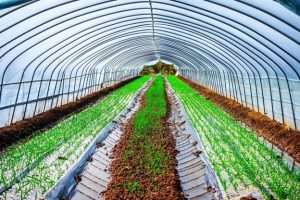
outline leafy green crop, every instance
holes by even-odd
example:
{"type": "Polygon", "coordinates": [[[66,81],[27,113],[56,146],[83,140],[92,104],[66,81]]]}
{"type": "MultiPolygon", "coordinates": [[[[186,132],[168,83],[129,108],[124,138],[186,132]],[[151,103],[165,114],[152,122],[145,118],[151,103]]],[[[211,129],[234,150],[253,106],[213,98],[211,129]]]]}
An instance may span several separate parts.
{"type": "Polygon", "coordinates": [[[124,173],[128,182],[127,184],[120,183],[119,186],[127,188],[129,192],[137,194],[140,196],[142,195],[139,180],[150,176],[152,181],[148,186],[143,185],[142,187],[154,188],[152,190],[159,191],[159,185],[155,185],[153,181],[157,175],[168,171],[169,161],[170,160],[168,152],[166,152],[163,145],[164,144],[163,135],[164,127],[161,118],[165,116],[167,111],[163,80],[162,76],[158,76],[145,94],[146,102],[145,106],[137,112],[133,120],[133,131],[127,143],[125,151],[123,153],[122,158],[124,162],[122,164],[130,163],[131,167],[124,173]]]}
{"type": "MultiPolygon", "coordinates": [[[[40,133],[25,143],[21,142],[0,155],[0,187],[5,188],[15,184],[17,192],[21,199],[26,198],[31,192],[36,192],[35,196],[38,194],[43,194],[53,186],[76,161],[90,143],[108,123],[114,119],[122,110],[124,110],[136,92],[151,76],[144,76],[120,88],[112,93],[95,105],[65,120],[44,133],[40,133]]],[[[2,195],[6,198],[6,192],[2,195]]]]}
{"type": "Polygon", "coordinates": [[[270,149],[261,141],[257,139],[256,134],[250,132],[245,128],[211,102],[200,95],[178,78],[173,76],[168,76],[169,82],[182,103],[191,122],[197,131],[200,137],[211,162],[226,192],[230,187],[237,190],[239,186],[247,187],[253,185],[260,189],[266,198],[270,199],[274,196],[280,199],[300,199],[300,193],[299,176],[295,172],[291,172],[286,164],[270,149]]]}

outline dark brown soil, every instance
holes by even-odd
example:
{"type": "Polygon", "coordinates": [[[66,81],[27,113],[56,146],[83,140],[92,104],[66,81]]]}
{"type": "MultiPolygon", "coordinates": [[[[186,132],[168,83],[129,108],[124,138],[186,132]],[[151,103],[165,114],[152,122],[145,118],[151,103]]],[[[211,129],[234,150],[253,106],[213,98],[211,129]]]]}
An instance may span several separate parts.
{"type": "MultiPolygon", "coordinates": [[[[110,167],[111,177],[110,182],[106,191],[101,194],[108,200],[127,199],[144,199],[159,200],[163,199],[176,200],[185,199],[184,194],[181,192],[179,179],[176,170],[177,162],[175,157],[177,153],[175,147],[175,141],[172,135],[169,131],[168,124],[167,125],[168,113],[162,120],[164,127],[163,133],[150,133],[152,136],[152,144],[159,146],[167,151],[171,159],[169,161],[168,166],[163,167],[162,173],[156,175],[155,177],[151,176],[147,170],[140,169],[139,173],[136,173],[136,164],[144,157],[143,151],[136,150],[133,158],[124,160],[122,156],[126,149],[126,147],[131,139],[131,134],[133,131],[133,122],[134,116],[129,120],[125,127],[124,133],[118,143],[113,150],[114,159],[110,167]],[[138,180],[140,187],[140,194],[130,192],[122,186],[128,182],[128,176],[130,180],[138,180]]],[[[145,94],[142,99],[140,110],[146,103],[145,94]]]]}
{"type": "Polygon", "coordinates": [[[35,132],[40,131],[44,131],[52,127],[60,121],[69,117],[73,114],[79,112],[92,105],[109,94],[111,92],[132,81],[138,77],[132,78],[121,82],[114,85],[106,88],[94,93],[88,95],[80,99],[81,100],[74,101],[56,108],[54,108],[45,112],[24,120],[17,122],[5,127],[0,128],[0,151],[1,151],[9,147],[13,144],[21,140],[30,138],[35,132]]]}
{"type": "Polygon", "coordinates": [[[189,85],[197,91],[202,95],[213,102],[237,120],[243,122],[249,127],[257,132],[259,136],[261,136],[274,145],[280,149],[286,152],[298,162],[300,162],[300,131],[293,130],[286,125],[278,122],[269,118],[261,113],[255,111],[249,108],[245,107],[241,104],[233,100],[218,94],[215,92],[207,88],[193,82],[189,80],[184,77],[180,76],[179,78],[189,85]]]}
{"type": "Polygon", "coordinates": [[[245,197],[241,197],[240,200],[258,200],[250,195],[249,195],[245,197]]]}

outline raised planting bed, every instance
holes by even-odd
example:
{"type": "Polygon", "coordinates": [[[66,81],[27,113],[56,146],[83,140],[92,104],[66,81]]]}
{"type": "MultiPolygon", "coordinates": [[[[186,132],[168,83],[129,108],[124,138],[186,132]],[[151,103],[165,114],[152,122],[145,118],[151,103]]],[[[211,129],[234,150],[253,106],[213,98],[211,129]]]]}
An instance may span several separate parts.
{"type": "Polygon", "coordinates": [[[0,151],[2,151],[15,143],[19,142],[22,140],[27,140],[42,132],[44,132],[54,126],[60,121],[65,119],[69,117],[73,114],[82,110],[96,103],[110,93],[116,90],[122,86],[136,79],[136,77],[121,82],[109,87],[103,89],[97,92],[88,95],[80,99],[66,104],[56,108],[54,108],[42,113],[27,119],[22,120],[8,126],[0,128],[0,151]]]}
{"type": "MultiPolygon", "coordinates": [[[[273,145],[279,148],[283,153],[285,152],[294,159],[290,162],[296,162],[300,163],[300,131],[293,130],[286,125],[278,122],[269,118],[261,113],[244,106],[236,101],[223,96],[211,90],[193,82],[181,76],[180,79],[189,85],[205,97],[209,99],[236,119],[240,121],[250,128],[256,131],[257,134],[265,139],[273,145]]],[[[294,168],[293,163],[291,168],[294,168]]]]}
{"type": "Polygon", "coordinates": [[[78,160],[57,183],[45,196],[45,200],[60,199],[82,200],[87,199],[91,200],[94,199],[101,199],[100,193],[105,190],[106,186],[107,186],[110,174],[107,170],[113,158],[111,154],[111,151],[118,142],[123,133],[124,128],[127,123],[126,123],[138,109],[140,105],[140,100],[151,83],[152,78],[137,91],[128,105],[114,120],[107,125],[89,145],[85,151],[78,160]]]}
{"type": "Polygon", "coordinates": [[[191,122],[198,133],[200,137],[209,160],[212,164],[215,171],[221,182],[226,194],[230,198],[236,198],[241,197],[245,194],[249,194],[258,198],[262,196],[268,199],[276,198],[279,199],[300,199],[299,173],[295,171],[291,172],[288,166],[283,162],[282,158],[265,145],[262,141],[257,139],[257,134],[251,132],[237,122],[237,121],[215,105],[208,99],[198,94],[197,92],[175,76],[168,76],[169,81],[176,94],[181,101],[191,122]]]}
{"type": "Polygon", "coordinates": [[[76,161],[91,142],[107,124],[111,121],[123,110],[124,110],[138,89],[149,80],[150,76],[144,76],[120,88],[109,95],[93,106],[81,112],[76,114],[43,133],[37,135],[24,143],[19,143],[8,149],[0,155],[0,188],[1,194],[0,198],[19,199],[33,199],[42,197],[64,174],[76,161]]]}
{"type": "Polygon", "coordinates": [[[111,176],[110,182],[106,191],[102,194],[105,199],[185,199],[184,194],[180,191],[179,180],[176,174],[176,168],[177,162],[175,157],[177,153],[175,147],[175,142],[173,136],[168,132],[167,125],[167,104],[164,89],[163,78],[158,75],[148,90],[142,100],[142,107],[128,123],[125,128],[125,132],[117,145],[113,151],[113,155],[114,159],[109,169],[111,176]]]}

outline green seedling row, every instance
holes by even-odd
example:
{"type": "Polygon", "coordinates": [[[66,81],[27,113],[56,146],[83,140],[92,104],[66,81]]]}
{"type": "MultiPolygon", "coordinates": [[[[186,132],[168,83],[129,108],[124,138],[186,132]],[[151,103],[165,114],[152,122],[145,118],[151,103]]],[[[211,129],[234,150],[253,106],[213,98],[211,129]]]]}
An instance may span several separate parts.
{"type": "Polygon", "coordinates": [[[197,92],[175,76],[168,76],[169,81],[176,94],[181,101],[185,109],[189,119],[198,133],[215,171],[220,180],[225,191],[233,190],[238,191],[244,188],[254,187],[259,188],[260,192],[268,199],[272,199],[274,197],[278,199],[300,199],[300,179],[299,172],[291,172],[288,167],[283,161],[282,158],[277,156],[270,148],[266,147],[263,141],[257,139],[256,133],[251,132],[239,124],[235,119],[231,117],[207,99],[197,93],[197,92]]]}
{"type": "Polygon", "coordinates": [[[144,148],[145,154],[144,160],[142,158],[143,163],[141,167],[147,168],[152,176],[156,174],[161,173],[163,167],[168,166],[168,162],[169,158],[167,153],[165,152],[163,148],[159,148],[152,142],[153,138],[153,133],[158,135],[165,130],[164,129],[161,118],[166,115],[166,103],[164,91],[164,87],[163,80],[162,76],[158,76],[154,81],[153,84],[146,93],[146,104],[136,115],[133,123],[134,131],[131,136],[133,144],[137,144],[144,148]],[[138,141],[142,143],[134,143],[138,141]]]}
{"type": "Polygon", "coordinates": [[[123,164],[131,163],[131,167],[126,169],[126,166],[120,166],[126,171],[125,176],[127,176],[124,183],[118,183],[116,187],[120,187],[126,189],[131,193],[139,196],[143,196],[143,188],[151,188],[151,191],[159,191],[159,184],[155,184],[154,180],[157,175],[168,171],[169,161],[170,160],[168,152],[166,152],[163,145],[165,144],[162,134],[164,130],[161,118],[165,116],[167,111],[163,80],[162,76],[157,76],[148,90],[145,94],[146,102],[145,106],[137,112],[133,120],[133,131],[126,145],[126,148],[122,155],[123,164]],[[142,184],[143,177],[151,177],[151,181],[148,186],[142,184]]]}
{"type": "MultiPolygon", "coordinates": [[[[12,186],[19,198],[24,199],[29,197],[34,198],[43,194],[51,188],[77,160],[86,148],[106,125],[111,121],[123,110],[124,110],[138,89],[150,79],[150,76],[144,76],[113,92],[93,106],[90,107],[81,112],[76,114],[60,123],[46,132],[37,134],[31,139],[26,142],[21,142],[4,152],[0,153],[0,187],[4,190],[12,186]]],[[[7,192],[3,192],[2,197],[7,198],[7,192]]]]}

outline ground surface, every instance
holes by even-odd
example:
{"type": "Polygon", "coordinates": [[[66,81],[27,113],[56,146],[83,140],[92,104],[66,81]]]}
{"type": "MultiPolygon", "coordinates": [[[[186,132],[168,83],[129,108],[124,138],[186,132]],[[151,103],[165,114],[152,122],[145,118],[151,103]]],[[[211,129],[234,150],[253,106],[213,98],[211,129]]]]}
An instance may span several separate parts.
{"type": "Polygon", "coordinates": [[[162,77],[158,76],[148,90],[142,99],[141,108],[129,122],[125,127],[125,131],[120,141],[117,145],[113,152],[114,159],[109,170],[111,173],[111,180],[106,191],[103,193],[105,199],[184,199],[184,194],[180,191],[179,180],[176,171],[177,162],[175,157],[177,153],[174,139],[168,128],[167,121],[167,103],[164,90],[164,86],[162,77]]]}
{"type": "MultiPolygon", "coordinates": [[[[207,175],[207,166],[213,166],[213,170],[219,178],[227,197],[231,199],[237,199],[244,197],[248,199],[259,198],[299,199],[300,193],[299,177],[286,166],[281,157],[277,155],[251,132],[223,111],[223,109],[238,120],[242,121],[279,147],[294,154],[296,159],[299,140],[298,135],[290,136],[293,132],[285,126],[265,118],[259,113],[254,112],[229,99],[223,97],[182,77],[182,81],[173,76],[167,76],[171,87],[165,87],[162,76],[157,76],[153,84],[140,98],[132,98],[136,91],[151,77],[143,77],[123,87],[104,98],[94,106],[74,115],[43,134],[35,135],[23,144],[7,150],[4,154],[0,154],[0,191],[3,186],[11,185],[6,195],[12,199],[18,199],[22,197],[34,198],[34,196],[42,197],[70,169],[87,147],[106,125],[125,108],[131,100],[141,107],[129,111],[130,115],[121,116],[122,120],[114,122],[116,127],[102,143],[97,143],[97,149],[92,158],[86,161],[88,170],[82,176],[78,174],[74,177],[77,183],[77,199],[103,198],[108,199],[182,199],[187,198],[196,199],[215,198],[219,190],[217,185],[212,186],[207,175]],[[191,133],[191,129],[187,128],[186,115],[194,128],[195,134],[200,136],[197,141],[191,133]],[[47,135],[46,139],[38,140],[39,137],[47,135]],[[204,146],[197,148],[197,142],[204,146]],[[209,159],[204,159],[203,154],[209,159]]],[[[93,95],[82,102],[75,103],[73,113],[84,108],[100,99],[115,88],[108,88],[108,90],[93,95]]],[[[31,123],[27,131],[29,135],[33,127],[31,123]]],[[[19,128],[26,130],[26,125],[22,124],[19,128]]],[[[41,126],[44,120],[40,119],[41,126]]]]}
{"type": "Polygon", "coordinates": [[[103,128],[124,110],[136,92],[140,88],[149,80],[150,76],[144,76],[127,84],[106,96],[92,106],[88,107],[82,111],[74,114],[70,117],[62,121],[55,126],[46,131],[41,134],[37,134],[25,141],[20,142],[0,154],[0,197],[11,199],[20,199],[27,197],[30,199],[35,197],[42,198],[50,188],[54,186],[57,182],[73,165],[98,135],[103,128]]]}
{"type": "Polygon", "coordinates": [[[287,152],[300,163],[300,131],[293,130],[289,128],[285,125],[275,121],[260,113],[252,110],[233,100],[226,97],[220,95],[215,92],[197,84],[183,77],[179,78],[196,90],[202,95],[210,100],[223,109],[237,120],[241,121],[254,130],[260,135],[276,146],[280,149],[287,152]]]}
{"type": "Polygon", "coordinates": [[[251,131],[240,123],[234,118],[226,113],[222,107],[217,105],[211,101],[211,98],[206,97],[181,80],[173,76],[168,76],[169,82],[182,103],[191,122],[199,135],[210,160],[227,196],[231,199],[235,199],[246,196],[249,193],[257,198],[295,199],[299,199],[300,195],[299,172],[290,168],[280,153],[276,152],[263,141],[258,138],[256,133],[251,131]]]}

